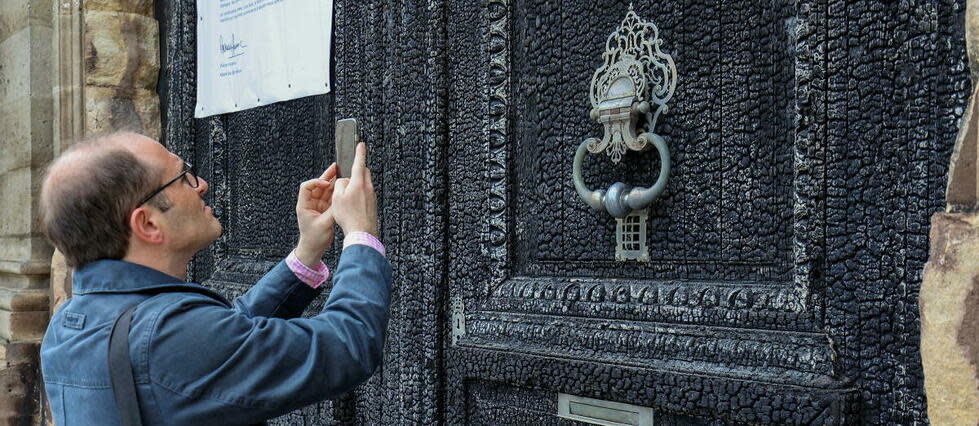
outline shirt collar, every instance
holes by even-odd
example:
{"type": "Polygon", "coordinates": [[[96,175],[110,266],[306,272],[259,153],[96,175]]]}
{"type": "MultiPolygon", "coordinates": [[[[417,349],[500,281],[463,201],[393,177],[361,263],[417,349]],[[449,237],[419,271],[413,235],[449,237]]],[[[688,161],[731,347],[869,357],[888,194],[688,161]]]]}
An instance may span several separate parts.
{"type": "Polygon", "coordinates": [[[103,259],[87,263],[74,271],[72,294],[102,293],[119,293],[138,292],[146,290],[179,287],[204,288],[198,284],[189,283],[154,269],[134,263],[119,260],[103,259]]]}

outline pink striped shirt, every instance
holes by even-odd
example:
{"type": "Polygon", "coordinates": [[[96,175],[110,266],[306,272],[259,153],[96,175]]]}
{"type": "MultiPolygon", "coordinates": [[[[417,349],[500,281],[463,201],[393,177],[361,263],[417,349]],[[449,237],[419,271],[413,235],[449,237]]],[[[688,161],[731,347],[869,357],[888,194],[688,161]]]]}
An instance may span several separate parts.
{"type": "MultiPolygon", "coordinates": [[[[327,266],[321,261],[312,268],[304,264],[298,259],[293,251],[287,256],[286,261],[287,265],[294,274],[303,282],[315,289],[329,278],[330,272],[327,266]]],[[[376,237],[369,233],[363,232],[354,232],[347,235],[344,239],[343,249],[356,244],[365,245],[378,251],[382,256],[386,256],[386,251],[383,245],[376,237]]]]}

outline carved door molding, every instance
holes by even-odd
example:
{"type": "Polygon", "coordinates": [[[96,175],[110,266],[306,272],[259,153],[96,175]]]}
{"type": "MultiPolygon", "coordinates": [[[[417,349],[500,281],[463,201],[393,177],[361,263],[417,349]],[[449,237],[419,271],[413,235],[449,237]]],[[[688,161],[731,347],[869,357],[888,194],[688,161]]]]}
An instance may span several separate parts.
{"type": "MultiPolygon", "coordinates": [[[[782,263],[747,265],[737,262],[707,262],[692,274],[671,268],[669,259],[653,259],[652,265],[611,278],[601,275],[601,269],[617,267],[611,257],[608,262],[538,262],[521,260],[529,251],[518,241],[530,231],[519,211],[520,191],[535,191],[520,185],[520,131],[527,99],[514,92],[519,77],[514,62],[528,59],[515,50],[515,23],[534,8],[514,10],[522,1],[492,0],[485,2],[474,27],[482,29],[476,59],[483,89],[476,106],[459,106],[459,110],[482,112],[473,122],[483,125],[477,140],[468,133],[452,137],[469,141],[463,152],[476,158],[459,162],[482,167],[476,171],[460,166],[458,180],[478,179],[469,189],[486,194],[485,199],[457,192],[450,193],[450,212],[478,211],[471,226],[480,237],[478,245],[465,246],[476,253],[450,266],[450,297],[464,304],[464,330],[448,350],[449,423],[475,422],[495,416],[519,416],[537,412],[543,419],[559,392],[654,407],[662,412],[747,422],[842,423],[855,393],[836,372],[834,344],[822,321],[824,306],[822,270],[825,266],[825,133],[826,113],[823,65],[815,50],[826,35],[826,14],[806,1],[796,6],[788,20],[798,31],[789,54],[795,80],[791,93],[797,127],[781,129],[794,134],[791,156],[789,254],[782,263]],[[493,393],[528,392],[540,406],[505,406],[513,400],[493,393]],[[608,389],[622,377],[629,377],[636,388],[608,389]],[[768,400],[761,406],[735,404],[739,397],[749,401],[768,400]],[[566,380],[578,376],[582,382],[572,383],[566,380]]],[[[592,233],[578,237],[566,225],[564,238],[602,238],[592,233]]],[[[565,113],[587,122],[585,108],[565,113]]],[[[586,207],[572,196],[565,199],[584,214],[586,207]]],[[[460,231],[449,240],[463,240],[475,232],[460,231]]],[[[685,58],[680,51],[674,55],[679,67],[685,58]]],[[[674,37],[660,25],[662,39],[674,37]]],[[[681,72],[678,94],[686,77],[681,72]]],[[[666,191],[684,191],[675,185],[666,191]]]]}

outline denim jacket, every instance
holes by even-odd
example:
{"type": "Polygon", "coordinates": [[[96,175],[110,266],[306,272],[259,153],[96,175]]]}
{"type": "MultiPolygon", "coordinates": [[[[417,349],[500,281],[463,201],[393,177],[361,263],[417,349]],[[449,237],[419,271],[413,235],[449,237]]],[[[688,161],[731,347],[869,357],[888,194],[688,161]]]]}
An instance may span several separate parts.
{"type": "Polygon", "coordinates": [[[256,423],[322,400],[335,398],[366,380],[380,364],[389,311],[392,274],[389,263],[376,249],[356,244],[344,249],[332,280],[334,285],[321,314],[306,320],[299,315],[319,293],[298,279],[282,261],[233,303],[199,284],[187,283],[156,270],[123,261],[99,260],[84,265],[74,272],[73,295],[52,317],[41,346],[42,374],[54,421],[59,425],[119,425],[107,367],[108,340],[114,319],[127,307],[138,302],[129,332],[130,352],[142,420],[145,425],[207,425],[256,423]]]}

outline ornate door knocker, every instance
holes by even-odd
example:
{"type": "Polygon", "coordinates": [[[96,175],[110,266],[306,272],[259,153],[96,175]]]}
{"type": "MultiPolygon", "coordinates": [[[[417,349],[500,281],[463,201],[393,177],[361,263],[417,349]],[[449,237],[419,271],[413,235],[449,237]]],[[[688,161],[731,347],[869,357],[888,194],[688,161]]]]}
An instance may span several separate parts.
{"type": "MultiPolygon", "coordinates": [[[[622,228],[626,222],[640,225],[641,231],[645,230],[645,209],[663,192],[670,174],[670,153],[665,140],[654,131],[659,115],[668,110],[666,103],[673,97],[677,81],[677,73],[672,57],[659,49],[662,42],[655,24],[642,21],[631,6],[621,24],[607,39],[602,64],[595,72],[591,81],[590,98],[592,108],[589,116],[604,126],[604,135],[601,139],[589,137],[578,146],[573,163],[573,182],[576,190],[588,205],[598,211],[605,211],[619,220],[620,229],[617,238],[621,249],[623,239],[622,228]],[[651,187],[633,187],[621,182],[614,183],[606,190],[589,190],[582,177],[581,166],[586,151],[595,154],[604,152],[617,164],[628,150],[643,152],[655,146],[660,156],[659,177],[651,187]],[[642,215],[625,220],[629,215],[642,215]]],[[[636,258],[643,261],[642,254],[635,257],[617,253],[617,257],[636,258]]],[[[641,251],[645,251],[645,238],[642,234],[641,251]]]]}

